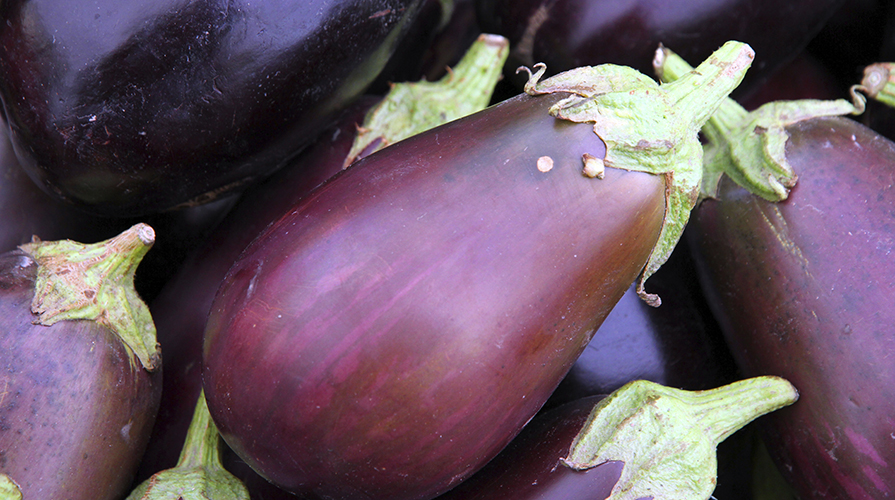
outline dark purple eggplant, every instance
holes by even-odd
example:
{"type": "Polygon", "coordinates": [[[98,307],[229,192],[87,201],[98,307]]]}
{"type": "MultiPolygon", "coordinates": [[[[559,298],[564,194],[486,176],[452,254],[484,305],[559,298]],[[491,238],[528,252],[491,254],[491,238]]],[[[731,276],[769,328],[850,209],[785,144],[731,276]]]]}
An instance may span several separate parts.
{"type": "MultiPolygon", "coordinates": [[[[727,176],[721,177],[717,194],[699,205],[689,234],[700,280],[734,356],[746,376],[772,374],[790,379],[802,392],[800,403],[767,419],[762,427],[768,449],[786,479],[791,482],[800,498],[875,499],[895,496],[895,419],[895,339],[890,332],[895,320],[895,283],[892,279],[895,245],[895,144],[853,120],[840,117],[814,117],[802,111],[806,101],[771,103],[760,108],[786,110],[777,126],[757,128],[747,121],[747,130],[758,130],[762,136],[781,131],[786,135],[777,144],[783,148],[782,163],[797,182],[784,200],[772,204],[737,187],[727,176]]],[[[705,131],[715,145],[719,165],[732,147],[729,133],[744,125],[728,121],[723,128],[710,120],[705,131]]],[[[726,118],[741,113],[725,111],[726,118]]]]}
{"type": "Polygon", "coordinates": [[[665,88],[627,67],[584,68],[541,83],[535,73],[525,94],[382,149],[327,181],[255,240],[232,267],[214,301],[205,333],[203,380],[210,411],[226,442],[256,471],[284,489],[312,498],[423,499],[442,493],[481,467],[511,440],[544,403],[625,289],[654,264],[660,242],[680,226],[678,202],[691,191],[673,181],[687,181],[686,165],[701,168],[701,149],[695,129],[739,82],[752,59],[751,48],[729,42],[686,80],[665,88]],[[627,105],[637,103],[649,130],[642,131],[627,105]]]}
{"type": "Polygon", "coordinates": [[[755,86],[784,63],[799,54],[844,1],[834,0],[787,2],[785,6],[771,0],[661,0],[603,0],[482,0],[477,2],[478,21],[483,31],[504,35],[513,47],[507,68],[543,62],[553,71],[558,72],[581,66],[608,63],[627,65],[645,72],[653,70],[649,64],[656,46],[660,44],[673,48],[688,60],[701,61],[726,41],[732,39],[747,43],[755,49],[758,59],[744,81],[742,91],[755,86]]]}
{"type": "Polygon", "coordinates": [[[501,37],[482,35],[467,51],[467,55],[444,81],[397,84],[386,97],[364,96],[344,111],[337,123],[327,131],[291,165],[274,174],[269,180],[246,191],[236,205],[201,247],[191,255],[182,268],[152,304],[160,342],[165,348],[165,376],[161,407],[152,438],[137,479],[141,480],[156,472],[173,466],[184,438],[201,385],[200,368],[205,321],[215,293],[230,267],[242,251],[265,227],[291,210],[308,192],[343,169],[349,157],[364,156],[424,127],[430,127],[487,106],[495,81],[500,78],[500,67],[508,52],[506,40],[501,37]],[[385,120],[390,128],[384,131],[382,124],[385,120]]]}
{"type": "Polygon", "coordinates": [[[199,204],[232,192],[286,164],[325,127],[338,111],[362,93],[381,71],[404,32],[413,24],[421,0],[220,2],[214,1],[185,2],[178,0],[128,2],[106,1],[85,6],[56,0],[15,0],[4,3],[0,16],[0,96],[18,158],[31,177],[46,191],[91,212],[116,216],[138,216],[182,206],[199,204]]]}
{"type": "Polygon", "coordinates": [[[115,238],[95,245],[82,245],[66,240],[55,242],[33,242],[0,256],[0,366],[2,373],[0,399],[0,472],[13,480],[28,500],[89,499],[119,500],[127,492],[146,445],[158,407],[161,385],[159,352],[149,311],[133,290],[134,269],[155,239],[151,227],[139,224],[115,238]]]}
{"type": "Polygon", "coordinates": [[[890,329],[895,322],[891,303],[895,298],[895,287],[891,279],[893,242],[895,238],[895,145],[854,121],[842,118],[825,118],[801,122],[788,127],[787,158],[800,179],[785,202],[770,204],[745,193],[723,180],[718,200],[707,200],[698,208],[692,238],[703,283],[737,360],[746,374],[774,373],[785,377],[801,388],[803,399],[800,404],[768,420],[765,432],[769,448],[785,477],[793,484],[801,498],[881,499],[895,494],[895,447],[892,436],[895,411],[895,368],[891,362],[895,345],[890,329]]]}
{"type": "MultiPolygon", "coordinates": [[[[140,221],[133,219],[106,218],[78,211],[68,204],[49,196],[38,188],[20,167],[5,134],[0,134],[0,222],[0,252],[13,250],[19,245],[29,242],[35,234],[46,240],[70,239],[76,241],[99,241],[113,237],[140,221]]],[[[151,300],[180,266],[185,254],[201,242],[229,208],[234,200],[221,200],[216,202],[172,213],[158,214],[141,219],[157,230],[157,239],[152,252],[145,257],[137,271],[136,289],[144,299],[151,300]]]]}
{"type": "Polygon", "coordinates": [[[632,381],[606,397],[592,396],[575,400],[540,414],[487,466],[439,499],[444,500],[545,500],[706,499],[715,489],[715,447],[751,420],[797,401],[798,393],[789,382],[775,377],[761,377],[703,391],[691,392],[666,387],[646,381],[632,381]],[[577,457],[586,457],[586,464],[575,463],[577,457]]]}

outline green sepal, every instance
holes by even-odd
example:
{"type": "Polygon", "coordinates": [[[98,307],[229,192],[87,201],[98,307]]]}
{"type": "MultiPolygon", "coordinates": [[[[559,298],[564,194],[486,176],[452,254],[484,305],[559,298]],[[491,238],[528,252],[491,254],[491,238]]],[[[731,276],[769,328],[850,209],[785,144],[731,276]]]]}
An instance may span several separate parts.
{"type": "Polygon", "coordinates": [[[562,462],[568,467],[578,470],[585,470],[610,461],[624,461],[622,473],[608,500],[632,500],[648,497],[658,500],[706,500],[715,488],[717,473],[716,446],[736,431],[760,416],[791,404],[798,400],[798,393],[791,383],[779,377],[763,376],[739,381],[719,388],[703,391],[685,391],[642,380],[631,382],[618,389],[595,406],[562,462]]]}
{"type": "Polygon", "coordinates": [[[0,500],[23,500],[23,495],[15,481],[5,474],[0,473],[0,500]]]}
{"type": "Polygon", "coordinates": [[[156,330],[149,309],[134,289],[134,275],[139,263],[155,242],[155,232],[149,225],[139,223],[115,237],[95,244],[84,244],[68,240],[44,242],[36,239],[18,247],[33,258],[38,265],[34,296],[31,305],[31,310],[37,317],[35,324],[50,326],[62,320],[91,320],[109,328],[118,336],[146,370],[153,371],[160,366],[160,349],[156,339],[156,330]]]}
{"type": "Polygon", "coordinates": [[[678,241],[696,203],[703,174],[703,151],[698,136],[699,130],[729,93],[739,85],[755,54],[747,44],[731,41],[720,48],[693,72],[675,82],[662,84],[629,67],[608,64],[574,69],[541,81],[546,67],[542,64],[535,65],[534,75],[528,68],[519,68],[529,73],[529,80],[525,87],[527,94],[537,95],[561,92],[572,94],[552,106],[550,113],[559,119],[582,123],[593,123],[595,132],[607,147],[603,163],[607,167],[664,175],[666,180],[666,208],[664,222],[657,242],[642,272],[637,285],[638,295],[650,305],[657,306],[662,302],[658,296],[645,292],[644,283],[668,258],[678,241]]]}
{"type": "MultiPolygon", "coordinates": [[[[853,88],[851,92],[852,100],[802,100],[769,102],[750,112],[730,98],[726,98],[702,129],[706,138],[704,168],[700,198],[715,197],[721,176],[725,174],[738,184],[756,195],[770,201],[780,201],[787,198],[790,190],[797,182],[797,176],[786,158],[785,147],[789,137],[786,127],[803,120],[818,117],[863,113],[865,105],[865,99],[853,88]]],[[[662,81],[673,82],[694,70],[680,56],[663,47],[654,62],[657,74],[662,81]]]]}
{"type": "Polygon", "coordinates": [[[223,467],[220,457],[220,436],[208,410],[203,390],[201,391],[181,454],[175,467],[156,473],[133,490],[126,500],[249,500],[249,492],[243,483],[223,467]]]}
{"type": "Polygon", "coordinates": [[[368,155],[389,145],[434,127],[476,112],[488,106],[495,87],[502,74],[502,69],[509,52],[509,41],[500,35],[482,34],[470,47],[459,63],[442,78],[436,82],[424,81],[392,84],[389,92],[384,99],[367,113],[344,164],[346,168],[360,157],[368,155]]]}
{"type": "Polygon", "coordinates": [[[889,62],[880,62],[865,67],[861,84],[858,88],[869,97],[890,107],[895,107],[895,74],[892,73],[895,68],[895,63],[889,62]]]}

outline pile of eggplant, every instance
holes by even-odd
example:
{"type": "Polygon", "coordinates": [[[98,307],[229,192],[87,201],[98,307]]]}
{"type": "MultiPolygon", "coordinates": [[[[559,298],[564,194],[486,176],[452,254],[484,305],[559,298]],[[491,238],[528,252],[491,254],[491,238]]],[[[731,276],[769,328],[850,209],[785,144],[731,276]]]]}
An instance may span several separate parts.
{"type": "Polygon", "coordinates": [[[525,0],[98,1],[85,6],[57,0],[6,0],[0,11],[0,500],[300,499],[319,500],[895,499],[895,138],[895,63],[895,5],[879,0],[848,2],[525,0]]]}

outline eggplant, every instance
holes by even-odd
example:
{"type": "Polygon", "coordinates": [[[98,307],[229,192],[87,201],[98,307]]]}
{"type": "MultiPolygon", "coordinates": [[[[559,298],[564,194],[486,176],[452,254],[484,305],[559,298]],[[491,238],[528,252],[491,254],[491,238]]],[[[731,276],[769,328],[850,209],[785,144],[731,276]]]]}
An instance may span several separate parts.
{"type": "Polygon", "coordinates": [[[198,396],[201,386],[200,370],[205,322],[215,293],[230,267],[242,251],[267,225],[289,212],[296,203],[325,180],[343,170],[346,164],[415,132],[486,107],[508,50],[506,39],[491,35],[482,35],[468,48],[466,56],[443,81],[395,84],[388,96],[364,96],[347,109],[332,127],[291,165],[276,173],[267,181],[248,190],[200,248],[191,254],[181,269],[152,303],[160,343],[165,347],[165,378],[161,405],[151,441],[138,476],[141,481],[159,470],[174,466],[192,414],[192,403],[198,396]]]}
{"type": "MultiPolygon", "coordinates": [[[[891,281],[895,235],[895,145],[853,119],[802,114],[803,119],[777,124],[785,134],[779,144],[785,147],[783,161],[797,182],[783,201],[772,203],[747,193],[723,175],[715,197],[704,200],[695,211],[690,237],[700,282],[744,376],[773,373],[791,380],[803,393],[799,404],[771,416],[761,425],[764,440],[781,473],[793,486],[799,498],[879,499],[895,495],[895,450],[892,433],[895,410],[895,369],[890,361],[895,353],[895,338],[890,334],[895,315],[890,305],[895,298],[895,282],[891,281]]],[[[731,130],[738,130],[737,122],[727,122],[728,128],[716,127],[708,134],[721,151],[728,147],[731,130]]],[[[805,103],[800,101],[774,104],[796,116],[805,103]]]]}
{"type": "Polygon", "coordinates": [[[361,94],[383,68],[403,34],[414,22],[421,0],[220,2],[214,1],[187,2],[180,0],[94,3],[89,8],[57,0],[16,0],[4,3],[0,18],[0,99],[17,156],[31,178],[46,191],[87,211],[108,216],[139,216],[183,206],[197,205],[233,192],[283,166],[324,129],[337,112],[361,94]]]}
{"type": "Polygon", "coordinates": [[[161,386],[160,360],[153,324],[147,308],[133,290],[134,269],[155,239],[150,226],[138,225],[108,241],[86,246],[69,241],[49,242],[36,241],[0,255],[0,362],[3,392],[0,398],[0,472],[16,483],[28,500],[88,499],[119,500],[127,492],[148,440],[159,402],[161,386]]]}
{"type": "Polygon", "coordinates": [[[624,385],[608,396],[590,396],[569,402],[538,415],[489,465],[443,496],[439,500],[495,500],[509,498],[520,500],[616,500],[645,498],[691,500],[703,500],[715,490],[716,446],[752,420],[798,401],[798,392],[788,381],[775,377],[758,377],[707,390],[690,392],[638,379],[624,385]],[[586,464],[576,462],[584,456],[586,464]]]}
{"type": "Polygon", "coordinates": [[[895,159],[895,146],[862,125],[844,118],[822,118],[788,126],[787,158],[800,178],[787,201],[773,205],[745,194],[722,180],[718,201],[706,200],[696,213],[693,240],[702,280],[736,358],[746,374],[775,373],[790,379],[802,389],[803,403],[767,421],[766,440],[778,466],[802,498],[883,498],[895,494],[895,452],[891,435],[895,396],[895,373],[889,360],[895,351],[895,341],[888,332],[895,318],[889,305],[895,294],[890,276],[895,198],[892,164],[895,159]]]}
{"type": "Polygon", "coordinates": [[[681,240],[668,260],[650,279],[651,288],[663,298],[663,307],[651,307],[637,296],[635,286],[631,286],[605,319],[590,342],[545,406],[551,407],[585,397],[613,392],[632,380],[642,379],[668,386],[692,390],[703,390],[733,382],[739,375],[718,326],[709,309],[698,283],[686,240],[681,240]]]}
{"type": "Polygon", "coordinates": [[[727,40],[739,40],[752,46],[759,58],[738,92],[755,87],[778,68],[801,52],[844,1],[840,0],[806,0],[786,2],[785,7],[771,0],[675,0],[671,1],[631,0],[620,2],[616,0],[483,0],[477,2],[478,21],[482,30],[507,36],[513,48],[507,68],[543,62],[554,71],[558,72],[581,66],[611,63],[630,66],[644,72],[652,71],[649,62],[657,44],[672,47],[687,60],[701,61],[727,40]]]}
{"type": "Polygon", "coordinates": [[[227,444],[261,475],[285,489],[310,498],[423,499],[444,492],[492,459],[542,406],[624,290],[667,256],[661,248],[681,225],[679,200],[689,194],[687,166],[701,167],[701,150],[696,131],[718,101],[738,84],[753,57],[750,47],[731,41],[688,78],[665,88],[629,68],[611,66],[584,68],[544,81],[532,74],[528,93],[382,149],[328,180],[267,229],[240,256],[217,293],[206,326],[203,356],[203,384],[211,414],[227,444]],[[631,119],[629,103],[643,106],[631,119]],[[638,128],[637,117],[643,118],[649,130],[638,128]]]}
{"type": "MultiPolygon", "coordinates": [[[[5,135],[0,133],[0,227],[0,251],[10,251],[38,236],[46,240],[100,241],[113,237],[141,221],[134,219],[106,218],[78,211],[68,204],[47,195],[35,185],[20,166],[5,135]]],[[[185,254],[199,245],[232,205],[234,199],[227,199],[172,213],[157,214],[142,219],[158,231],[152,252],[145,257],[137,271],[136,287],[141,297],[148,301],[155,297],[181,264],[185,254]]]]}

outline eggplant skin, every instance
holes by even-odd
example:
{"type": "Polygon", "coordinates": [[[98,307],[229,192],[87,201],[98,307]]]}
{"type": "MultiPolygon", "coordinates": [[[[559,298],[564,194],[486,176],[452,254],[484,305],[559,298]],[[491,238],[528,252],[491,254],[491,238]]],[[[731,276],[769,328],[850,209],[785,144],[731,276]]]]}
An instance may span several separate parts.
{"type": "Polygon", "coordinates": [[[557,121],[546,112],[563,94],[535,97],[521,96],[405,140],[373,154],[327,181],[258,237],[231,268],[213,303],[205,334],[203,380],[210,411],[226,442],[253,468],[273,483],[307,498],[378,499],[402,500],[432,498],[472,474],[500,451],[545,402],[608,313],[638,275],[658,237],[664,214],[664,178],[608,168],[604,179],[589,179],[582,174],[584,152],[602,158],[606,149],[589,125],[557,121]],[[551,156],[555,166],[545,173],[536,168],[541,156],[551,156]]]}
{"type": "Polygon", "coordinates": [[[33,500],[118,500],[126,495],[147,443],[158,406],[161,387],[161,371],[150,374],[132,362],[131,355],[111,331],[91,321],[62,321],[50,327],[33,325],[30,307],[37,265],[24,252],[12,251],[0,256],[0,388],[0,471],[16,481],[26,499],[33,500]]]}
{"type": "Polygon", "coordinates": [[[265,227],[293,209],[300,199],[330,177],[341,171],[365,115],[370,108],[382,99],[377,96],[363,96],[343,111],[334,125],[328,129],[291,164],[278,171],[265,181],[248,189],[200,246],[189,255],[176,274],[165,285],[151,305],[159,342],[164,350],[163,364],[165,373],[160,409],[149,445],[138,475],[137,482],[147,479],[154,473],[175,466],[200,393],[202,348],[206,319],[216,292],[231,266],[245,248],[265,227]]]}
{"type": "Polygon", "coordinates": [[[170,0],[125,2],[104,0],[88,6],[59,0],[11,0],[0,11],[0,98],[18,158],[29,174],[43,189],[88,211],[108,216],[137,216],[206,201],[230,193],[284,165],[334,118],[333,114],[360,95],[384,67],[404,32],[413,24],[421,0],[339,0],[239,2],[170,0]]]}
{"type": "MultiPolygon", "coordinates": [[[[736,93],[741,93],[756,85],[801,52],[845,0],[791,0],[784,5],[771,0],[479,0],[476,4],[479,23],[483,31],[502,35],[509,39],[512,50],[507,63],[507,69],[544,62],[549,72],[560,72],[582,66],[610,63],[631,66],[647,74],[653,74],[651,63],[657,45],[663,44],[690,61],[702,61],[727,40],[737,40],[749,44],[758,56],[736,93]]],[[[525,83],[524,79],[514,78],[519,87],[525,83]]]]}
{"type": "Polygon", "coordinates": [[[594,395],[571,401],[538,415],[524,429],[499,455],[481,470],[455,488],[438,498],[444,500],[602,500],[608,498],[620,477],[625,462],[613,461],[582,471],[575,470],[562,464],[560,460],[568,455],[573,442],[586,423],[593,407],[603,399],[604,395],[594,395]]]}
{"type": "Polygon", "coordinates": [[[800,179],[787,200],[774,205],[754,197],[725,179],[718,200],[707,200],[695,210],[688,232],[702,286],[744,376],[771,374],[787,378],[800,390],[800,402],[762,419],[763,437],[781,472],[802,499],[874,499],[895,497],[895,363],[895,336],[891,335],[895,317],[895,283],[891,278],[895,270],[895,145],[859,123],[845,118],[810,119],[788,127],[790,138],[786,148],[787,158],[800,179]]]}

